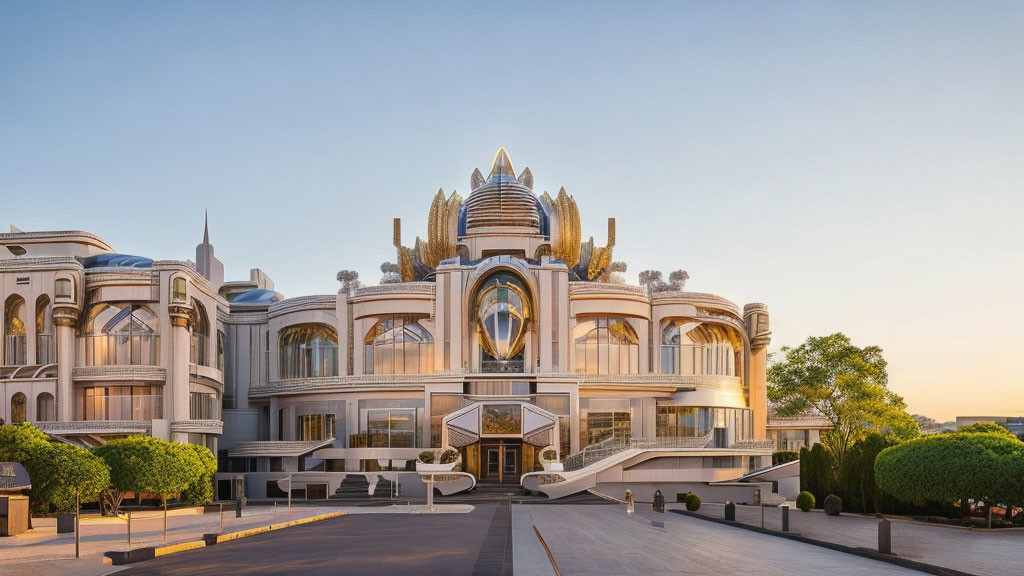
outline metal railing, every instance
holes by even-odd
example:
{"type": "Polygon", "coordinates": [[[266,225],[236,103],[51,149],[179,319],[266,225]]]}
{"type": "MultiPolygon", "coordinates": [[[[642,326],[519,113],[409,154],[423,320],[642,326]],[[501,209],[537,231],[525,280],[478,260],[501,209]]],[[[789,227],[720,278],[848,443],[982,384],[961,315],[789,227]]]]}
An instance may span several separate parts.
{"type": "Polygon", "coordinates": [[[583,468],[620,452],[631,449],[640,449],[705,448],[712,440],[713,433],[709,433],[704,436],[696,437],[625,438],[612,437],[586,447],[582,450],[567,457],[563,463],[565,471],[571,471],[583,468]]]}
{"type": "Polygon", "coordinates": [[[5,336],[2,364],[11,366],[27,364],[27,336],[24,334],[10,334],[5,336]]]}
{"type": "Polygon", "coordinates": [[[133,335],[91,335],[85,336],[86,365],[91,366],[120,365],[159,365],[159,334],[135,334],[133,335]]]}

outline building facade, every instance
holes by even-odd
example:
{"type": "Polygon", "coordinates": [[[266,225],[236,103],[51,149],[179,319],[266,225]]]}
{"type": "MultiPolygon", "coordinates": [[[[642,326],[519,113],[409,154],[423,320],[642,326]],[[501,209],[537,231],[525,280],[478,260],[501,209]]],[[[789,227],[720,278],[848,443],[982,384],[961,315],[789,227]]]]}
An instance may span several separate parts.
{"type": "Polygon", "coordinates": [[[254,269],[248,281],[226,282],[207,235],[196,251],[196,263],[157,261],[118,254],[97,236],[81,232],[0,234],[0,295],[3,299],[4,357],[0,380],[0,413],[10,422],[29,420],[48,431],[88,443],[135,432],[208,445],[221,455],[220,496],[230,496],[237,476],[245,477],[249,497],[277,496],[277,482],[286,476],[309,495],[331,494],[347,474],[414,471],[416,455],[425,449],[457,449],[461,473],[476,482],[513,482],[541,470],[551,450],[564,462],[587,447],[619,441],[664,451],[660,465],[636,463],[636,470],[676,467],[676,480],[711,481],[733,478],[770,462],[765,373],[770,330],[768,309],[762,304],[739,305],[713,294],[647,288],[621,283],[613,257],[616,223],[610,218],[604,246],[583,238],[578,204],[563,189],[554,197],[534,194],[531,170],[517,172],[502,148],[487,175],[474,170],[468,197],[437,192],[427,214],[426,238],[403,246],[401,221],[393,222],[398,271],[382,285],[356,288],[346,281],[337,294],[284,298],[265,274],[254,269]]]}

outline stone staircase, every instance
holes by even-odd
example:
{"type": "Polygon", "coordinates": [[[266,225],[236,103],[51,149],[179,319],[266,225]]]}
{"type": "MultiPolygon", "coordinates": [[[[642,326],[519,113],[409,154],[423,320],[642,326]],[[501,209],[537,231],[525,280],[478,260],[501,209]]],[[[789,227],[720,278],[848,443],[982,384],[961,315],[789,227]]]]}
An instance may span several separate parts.
{"type": "Polygon", "coordinates": [[[389,505],[394,502],[391,498],[392,482],[379,477],[376,486],[373,497],[368,494],[369,484],[363,474],[348,474],[331,497],[332,503],[352,505],[389,505]]]}

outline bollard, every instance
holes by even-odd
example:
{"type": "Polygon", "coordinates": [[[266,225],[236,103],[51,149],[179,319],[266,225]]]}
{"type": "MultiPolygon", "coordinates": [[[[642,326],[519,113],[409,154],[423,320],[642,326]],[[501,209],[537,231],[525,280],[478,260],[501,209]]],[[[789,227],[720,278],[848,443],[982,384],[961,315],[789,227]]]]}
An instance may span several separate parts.
{"type": "Polygon", "coordinates": [[[735,504],[728,500],[727,499],[725,506],[725,520],[730,521],[735,521],[735,504]]]}
{"type": "Polygon", "coordinates": [[[879,521],[878,530],[878,552],[885,554],[891,554],[891,530],[890,521],[883,519],[879,521]]]}
{"type": "Polygon", "coordinates": [[[760,506],[761,510],[761,528],[764,529],[765,525],[765,519],[764,521],[765,511],[765,507],[763,504],[760,506]]]}
{"type": "Polygon", "coordinates": [[[789,532],[789,505],[785,505],[781,507],[782,509],[782,532],[789,532]]]}
{"type": "Polygon", "coordinates": [[[236,518],[241,518],[242,516],[242,502],[239,498],[239,500],[236,500],[236,518]]]}

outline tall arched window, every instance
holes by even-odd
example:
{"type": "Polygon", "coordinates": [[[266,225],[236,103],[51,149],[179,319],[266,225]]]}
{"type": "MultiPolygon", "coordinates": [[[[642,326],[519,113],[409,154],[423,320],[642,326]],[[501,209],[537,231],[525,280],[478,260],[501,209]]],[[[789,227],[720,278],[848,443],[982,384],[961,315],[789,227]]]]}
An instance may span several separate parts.
{"type": "Polygon", "coordinates": [[[18,392],[13,395],[11,399],[11,424],[19,424],[27,420],[26,407],[26,398],[25,394],[18,392]]]}
{"type": "Polygon", "coordinates": [[[37,401],[36,420],[46,422],[56,420],[55,401],[54,396],[46,391],[37,395],[37,401]]]}
{"type": "Polygon", "coordinates": [[[736,371],[736,358],[737,342],[731,337],[727,328],[688,319],[676,319],[668,322],[663,329],[661,355],[661,373],[688,375],[723,375],[734,376],[736,371]]]}
{"type": "Polygon", "coordinates": [[[577,372],[588,374],[639,374],[639,337],[624,317],[593,317],[582,321],[574,327],[573,334],[575,345],[575,368],[577,372]]]}
{"type": "Polygon", "coordinates": [[[281,379],[296,378],[308,378],[334,376],[338,376],[338,335],[334,328],[325,324],[315,323],[309,323],[285,327],[279,334],[279,374],[281,379]]]}
{"type": "Polygon", "coordinates": [[[433,339],[429,332],[421,325],[416,317],[406,316],[388,316],[381,318],[369,331],[364,338],[365,354],[364,372],[368,374],[425,374],[433,372],[433,339]]]}
{"type": "Polygon", "coordinates": [[[481,352],[481,371],[486,372],[523,372],[525,368],[524,360],[527,335],[530,329],[532,306],[529,290],[521,278],[514,274],[506,272],[497,272],[480,284],[474,299],[474,312],[481,352]]]}
{"type": "Polygon", "coordinates": [[[191,318],[190,363],[207,366],[208,354],[207,341],[210,330],[209,321],[204,307],[197,301],[193,300],[190,314],[191,318]]]}
{"type": "Polygon", "coordinates": [[[8,365],[27,365],[26,326],[26,310],[24,299],[17,295],[12,295],[7,300],[5,304],[4,329],[4,353],[3,364],[8,365]]]}
{"type": "Polygon", "coordinates": [[[53,325],[52,322],[50,300],[47,295],[42,295],[37,299],[36,306],[36,364],[42,365],[56,362],[55,338],[51,329],[53,325]]]}
{"type": "Polygon", "coordinates": [[[100,303],[89,308],[82,335],[85,339],[86,365],[158,365],[159,335],[159,326],[157,316],[146,306],[124,303],[100,303]]]}

